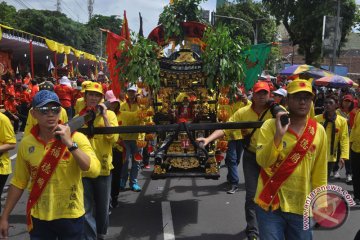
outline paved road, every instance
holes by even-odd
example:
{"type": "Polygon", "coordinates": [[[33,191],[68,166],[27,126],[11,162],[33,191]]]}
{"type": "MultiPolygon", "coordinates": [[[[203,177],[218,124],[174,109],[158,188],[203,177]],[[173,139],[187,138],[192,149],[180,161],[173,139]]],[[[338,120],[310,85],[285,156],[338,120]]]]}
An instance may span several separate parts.
{"type": "MultiPolygon", "coordinates": [[[[112,210],[110,217],[110,223],[108,239],[131,240],[168,240],[172,239],[181,240],[237,240],[246,239],[244,229],[246,225],[244,211],[245,194],[243,181],[240,184],[240,191],[232,195],[226,194],[226,168],[221,168],[221,178],[217,180],[212,180],[184,178],[176,178],[160,180],[150,180],[151,170],[144,170],[140,172],[139,181],[144,190],[139,193],[128,191],[122,192],[119,197],[120,204],[118,208],[112,210]]],[[[352,240],[360,226],[360,207],[353,207],[345,224],[336,230],[314,230],[314,239],[325,240],[331,239],[352,240]]],[[[27,194],[24,194],[10,219],[10,224],[14,227],[10,228],[11,239],[18,240],[29,239],[26,229],[25,220],[25,207],[27,194]]],[[[331,182],[340,186],[351,193],[352,187],[340,181],[331,182]]],[[[240,166],[241,181],[243,177],[240,166]]],[[[6,197],[6,192],[2,197],[6,197]]]]}

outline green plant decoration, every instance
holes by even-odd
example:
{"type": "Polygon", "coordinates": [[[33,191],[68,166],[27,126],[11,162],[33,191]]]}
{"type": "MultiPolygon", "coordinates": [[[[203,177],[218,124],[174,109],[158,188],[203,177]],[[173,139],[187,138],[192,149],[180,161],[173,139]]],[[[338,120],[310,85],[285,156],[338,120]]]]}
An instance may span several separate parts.
{"type": "Polygon", "coordinates": [[[138,41],[133,43],[132,45],[124,41],[120,43],[119,48],[121,52],[121,56],[118,56],[118,60],[117,67],[120,71],[119,75],[122,82],[127,81],[132,83],[136,83],[141,76],[142,82],[146,84],[153,89],[158,89],[160,86],[160,67],[159,62],[157,58],[158,47],[155,43],[150,40],[146,39],[142,37],[139,37],[138,41]]]}
{"type": "Polygon", "coordinates": [[[174,0],[173,4],[165,6],[163,11],[160,15],[159,20],[159,24],[163,25],[165,33],[165,38],[167,39],[178,40],[176,41],[182,40],[184,35],[181,26],[180,22],[193,21],[202,22],[200,6],[198,5],[205,0],[174,0]]]}
{"type": "Polygon", "coordinates": [[[203,69],[207,76],[207,84],[210,88],[214,88],[217,80],[219,81],[219,86],[235,86],[235,83],[242,82],[244,79],[244,72],[242,66],[243,61],[244,61],[242,53],[242,42],[240,37],[235,38],[231,38],[231,31],[225,26],[220,25],[216,28],[207,28],[204,37],[204,42],[206,42],[206,48],[202,55],[203,63],[203,69]]]}

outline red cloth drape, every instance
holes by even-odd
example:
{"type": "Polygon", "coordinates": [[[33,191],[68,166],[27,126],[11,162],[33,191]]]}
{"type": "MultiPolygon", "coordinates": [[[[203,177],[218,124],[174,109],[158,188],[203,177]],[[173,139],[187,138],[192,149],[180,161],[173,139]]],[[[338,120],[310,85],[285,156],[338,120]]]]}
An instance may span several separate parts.
{"type": "Polygon", "coordinates": [[[111,87],[116,97],[119,97],[121,88],[120,86],[119,75],[119,69],[116,68],[117,62],[117,58],[120,57],[121,52],[117,49],[121,41],[125,41],[126,39],[116,34],[109,31],[107,32],[106,49],[106,50],[108,57],[107,61],[108,67],[110,74],[110,78],[112,82],[111,87]]]}

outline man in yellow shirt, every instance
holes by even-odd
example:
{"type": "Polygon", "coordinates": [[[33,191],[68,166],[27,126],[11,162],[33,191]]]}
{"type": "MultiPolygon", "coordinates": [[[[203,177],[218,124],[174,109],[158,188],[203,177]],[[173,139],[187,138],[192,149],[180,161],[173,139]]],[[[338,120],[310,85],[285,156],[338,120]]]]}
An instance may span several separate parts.
{"type": "MultiPolygon", "coordinates": [[[[243,172],[244,170],[245,188],[246,192],[245,211],[247,224],[246,231],[248,238],[252,240],[258,238],[258,225],[255,212],[255,207],[254,198],[260,169],[256,161],[256,157],[255,152],[259,129],[241,129],[242,136],[244,137],[243,172]]],[[[254,85],[253,90],[252,104],[244,107],[235,112],[235,113],[230,120],[234,122],[249,121],[257,121],[266,120],[272,118],[269,104],[270,92],[270,88],[268,84],[260,81],[254,85]]],[[[209,143],[224,136],[228,136],[233,132],[232,128],[228,130],[216,130],[211,135],[206,138],[198,138],[197,141],[203,141],[205,146],[209,143]]]]}
{"type": "Polygon", "coordinates": [[[355,117],[354,124],[351,131],[350,136],[350,157],[353,176],[352,175],[353,184],[354,196],[354,200],[358,206],[359,204],[360,206],[360,137],[359,139],[360,133],[360,113],[358,112],[355,117]]]}
{"type": "MultiPolygon", "coordinates": [[[[24,137],[30,134],[31,129],[36,125],[38,124],[37,120],[30,114],[29,114],[26,121],[26,125],[24,131],[24,137]]],[[[46,81],[39,85],[39,91],[46,90],[54,92],[54,86],[51,82],[47,81],[46,81]]],[[[61,123],[65,123],[68,122],[68,116],[66,111],[62,106],[61,108],[60,116],[59,121],[60,119],[61,123]]]]}
{"type": "MultiPolygon", "coordinates": [[[[226,135],[226,139],[228,142],[228,148],[226,152],[225,164],[226,164],[228,170],[227,177],[228,183],[230,183],[230,189],[226,192],[229,194],[234,194],[238,189],[239,180],[238,167],[243,150],[243,144],[242,146],[243,137],[239,128],[238,130],[234,130],[230,132],[226,135]]],[[[227,105],[219,105],[219,110],[226,110],[230,115],[229,122],[235,122],[232,118],[235,112],[247,105],[250,105],[251,103],[247,98],[247,96],[243,94],[239,90],[235,95],[236,100],[227,105]]]]}
{"type": "MultiPolygon", "coordinates": [[[[113,169],[112,160],[112,150],[113,144],[117,142],[119,134],[105,134],[101,135],[88,136],[90,142],[100,162],[101,168],[99,176],[95,178],[83,173],[84,197],[86,214],[85,215],[85,229],[83,239],[104,239],[107,233],[107,229],[109,224],[109,210],[111,186],[111,170],[113,169]]],[[[113,111],[107,110],[106,106],[102,103],[103,99],[103,90],[101,84],[94,82],[92,82],[85,86],[85,93],[84,98],[86,106],[80,113],[80,115],[84,114],[89,109],[95,108],[98,104],[102,109],[102,113],[95,118],[93,122],[93,127],[111,127],[118,126],[118,123],[116,115],[113,111]]]]}
{"type": "MultiPolygon", "coordinates": [[[[2,113],[0,113],[0,197],[1,195],[6,182],[9,175],[12,171],[11,165],[11,161],[9,157],[9,151],[15,148],[16,146],[16,140],[15,136],[14,129],[8,117],[2,113]]],[[[0,206],[0,213],[1,211],[1,204],[0,206]]]]}
{"type": "MultiPolygon", "coordinates": [[[[143,152],[137,146],[137,141],[142,137],[143,141],[143,134],[139,133],[130,133],[126,134],[120,134],[120,137],[123,141],[125,148],[126,154],[124,163],[122,167],[121,174],[120,187],[123,191],[125,189],[129,174],[128,168],[131,161],[130,179],[129,177],[130,182],[129,183],[131,190],[138,192],[141,191],[141,187],[138,184],[137,176],[140,169],[140,164],[142,159],[136,159],[136,155],[137,156],[143,152]]],[[[127,113],[126,116],[128,116],[130,112],[137,112],[141,109],[137,101],[137,93],[138,89],[136,85],[129,85],[127,89],[127,100],[121,104],[120,109],[121,113],[127,113]]],[[[135,125],[139,125],[144,121],[138,117],[124,117],[122,119],[123,126],[135,125]]]]}
{"type": "Polygon", "coordinates": [[[311,239],[312,235],[311,230],[303,230],[303,214],[305,201],[309,193],[316,188],[327,184],[327,140],[326,133],[321,124],[317,123],[314,119],[308,118],[309,113],[313,96],[311,84],[305,80],[295,80],[287,86],[288,96],[288,107],[290,123],[282,125],[281,121],[282,115],[286,115],[286,112],[278,112],[275,119],[266,120],[260,130],[257,143],[256,159],[261,168],[256,194],[255,201],[257,203],[256,212],[257,219],[259,223],[260,240],[275,239],[311,239]]]}
{"type": "Polygon", "coordinates": [[[68,126],[58,124],[60,109],[60,102],[55,93],[44,90],[37,93],[33,99],[31,113],[37,120],[39,124],[31,129],[31,134],[23,138],[19,145],[14,176],[11,180],[11,184],[3,213],[0,220],[0,229],[1,237],[8,237],[8,219],[11,212],[20,198],[26,187],[30,193],[28,204],[33,207],[27,208],[28,225],[31,239],[80,239],[83,231],[84,215],[83,187],[81,180],[83,171],[93,175],[99,174],[100,166],[93,150],[87,138],[83,134],[75,132],[72,136],[68,126]],[[37,194],[33,194],[35,189],[44,188],[37,194]],[[55,135],[59,136],[62,141],[56,140],[55,135]],[[43,178],[39,178],[43,174],[48,174],[43,178]]]}
{"type": "Polygon", "coordinates": [[[347,120],[343,117],[336,114],[336,110],[338,106],[338,97],[334,95],[330,95],[325,98],[324,103],[325,112],[322,114],[315,116],[315,120],[324,126],[327,135],[328,143],[328,150],[327,154],[328,166],[328,177],[330,177],[330,173],[334,167],[338,154],[340,154],[339,165],[344,167],[345,161],[349,160],[349,137],[347,120]],[[340,146],[340,149],[337,147],[340,146]]]}

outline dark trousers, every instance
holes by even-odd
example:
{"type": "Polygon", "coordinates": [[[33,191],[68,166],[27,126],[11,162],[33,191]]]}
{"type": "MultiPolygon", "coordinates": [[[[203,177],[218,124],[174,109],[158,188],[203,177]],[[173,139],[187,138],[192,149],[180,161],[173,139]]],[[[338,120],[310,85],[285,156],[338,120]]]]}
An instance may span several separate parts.
{"type": "Polygon", "coordinates": [[[350,151],[350,159],[352,167],[353,179],[354,198],[356,199],[360,199],[360,153],[355,152],[351,150],[350,151]]]}
{"type": "Polygon", "coordinates": [[[244,148],[243,161],[243,167],[245,182],[246,197],[245,206],[245,210],[246,220],[247,224],[246,231],[247,236],[259,236],[258,224],[256,216],[256,205],[254,201],[255,196],[256,192],[260,168],[256,161],[256,154],[251,152],[244,148]]]}
{"type": "Polygon", "coordinates": [[[240,162],[240,158],[243,151],[242,140],[232,140],[228,142],[228,147],[225,160],[226,165],[228,169],[227,179],[230,184],[234,185],[239,183],[239,181],[238,166],[240,162]]]}
{"type": "Polygon", "coordinates": [[[30,232],[30,239],[33,240],[77,240],[81,239],[83,233],[84,227],[84,216],[79,218],[69,219],[60,219],[49,221],[42,220],[32,217],[33,224],[33,228],[30,232]]]}
{"type": "MultiPolygon", "coordinates": [[[[2,195],[4,187],[6,183],[7,179],[9,175],[0,175],[0,196],[2,195]]],[[[1,203],[0,206],[0,213],[2,209],[1,208],[1,203]]]]}
{"type": "Polygon", "coordinates": [[[118,150],[119,149],[113,148],[113,158],[112,163],[114,167],[111,171],[112,175],[111,190],[111,199],[112,201],[116,201],[118,197],[120,191],[120,187],[121,171],[123,164],[123,152],[121,152],[118,150]]]}

